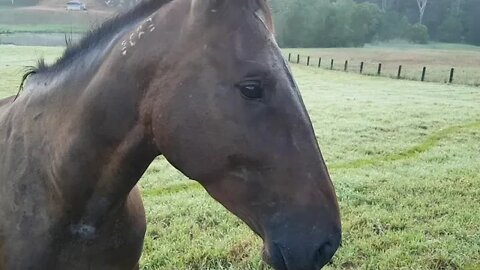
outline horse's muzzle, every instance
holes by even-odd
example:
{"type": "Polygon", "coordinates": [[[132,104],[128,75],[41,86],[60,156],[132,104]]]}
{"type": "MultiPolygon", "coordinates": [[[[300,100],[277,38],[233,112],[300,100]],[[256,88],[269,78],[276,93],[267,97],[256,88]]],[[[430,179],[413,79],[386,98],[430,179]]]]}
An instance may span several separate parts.
{"type": "Polygon", "coordinates": [[[310,243],[307,241],[301,241],[295,240],[289,244],[283,241],[279,241],[265,244],[263,255],[264,261],[277,270],[318,270],[330,262],[330,261],[340,245],[340,233],[326,238],[316,243],[310,243]]]}

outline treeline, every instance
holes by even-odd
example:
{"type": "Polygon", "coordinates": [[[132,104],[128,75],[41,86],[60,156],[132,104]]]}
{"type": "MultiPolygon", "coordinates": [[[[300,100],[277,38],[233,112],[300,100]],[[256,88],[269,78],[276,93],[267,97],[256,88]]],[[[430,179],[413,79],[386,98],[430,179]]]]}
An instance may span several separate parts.
{"type": "Polygon", "coordinates": [[[430,40],[443,42],[466,43],[480,45],[480,0],[323,0],[271,0],[279,44],[284,47],[338,47],[361,46],[367,43],[378,41],[387,41],[393,39],[403,39],[417,43],[426,43],[430,40]],[[420,8],[423,2],[425,6],[422,13],[420,8]]]}

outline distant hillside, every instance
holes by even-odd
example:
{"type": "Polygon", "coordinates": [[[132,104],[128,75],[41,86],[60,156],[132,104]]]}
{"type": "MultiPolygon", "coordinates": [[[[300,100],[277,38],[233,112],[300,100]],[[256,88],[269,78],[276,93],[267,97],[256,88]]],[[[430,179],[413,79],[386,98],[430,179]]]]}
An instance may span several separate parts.
{"type": "MultiPolygon", "coordinates": [[[[7,7],[30,7],[49,8],[65,8],[66,3],[71,0],[0,0],[0,8],[7,7]]],[[[125,10],[132,7],[143,0],[79,0],[85,3],[88,9],[99,10],[125,10]]]]}
{"type": "MultiPolygon", "coordinates": [[[[133,7],[137,3],[142,0],[82,0],[86,5],[88,9],[95,9],[110,10],[127,9],[133,7]],[[108,1],[108,7],[107,3],[108,1]]],[[[39,6],[56,7],[64,7],[69,0],[37,0],[39,6]]]]}
{"type": "MultiPolygon", "coordinates": [[[[44,25],[73,25],[87,29],[96,27],[109,18],[133,5],[140,0],[82,0],[87,6],[87,11],[66,11],[66,3],[71,0],[14,0],[15,5],[13,9],[11,7],[12,0],[0,0],[0,24],[9,25],[35,25],[39,24],[44,25]],[[105,3],[105,1],[108,1],[110,8],[105,3]]],[[[50,26],[45,29],[53,28],[50,26]]]]}
{"type": "MultiPolygon", "coordinates": [[[[0,8],[0,24],[9,25],[62,25],[73,25],[85,28],[91,28],[99,25],[107,19],[115,15],[118,11],[118,9],[105,7],[102,3],[96,0],[85,0],[88,11],[67,11],[65,7],[67,0],[41,0],[37,5],[27,5],[12,9],[8,8],[0,8]]],[[[49,30],[51,27],[47,27],[49,30]]]]}
{"type": "MultiPolygon", "coordinates": [[[[40,0],[38,5],[43,6],[54,7],[59,8],[63,8],[68,1],[69,0],[40,0]]],[[[83,1],[86,5],[88,9],[108,9],[104,3],[103,1],[97,0],[83,0],[83,1]]]]}

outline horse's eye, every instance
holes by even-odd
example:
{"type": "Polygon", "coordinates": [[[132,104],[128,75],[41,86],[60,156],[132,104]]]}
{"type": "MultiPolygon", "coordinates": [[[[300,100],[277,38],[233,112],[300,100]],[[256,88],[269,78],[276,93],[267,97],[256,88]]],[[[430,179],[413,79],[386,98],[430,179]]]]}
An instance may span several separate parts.
{"type": "Polygon", "coordinates": [[[263,89],[260,81],[254,80],[250,81],[245,81],[241,83],[237,84],[237,87],[241,92],[243,96],[249,99],[261,99],[263,96],[263,89]]]}

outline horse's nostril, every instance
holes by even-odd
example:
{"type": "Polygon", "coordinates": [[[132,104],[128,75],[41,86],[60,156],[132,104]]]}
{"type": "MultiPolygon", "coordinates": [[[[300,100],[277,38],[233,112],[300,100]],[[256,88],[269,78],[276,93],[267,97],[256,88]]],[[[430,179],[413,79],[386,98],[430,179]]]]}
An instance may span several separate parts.
{"type": "Polygon", "coordinates": [[[272,243],[269,249],[265,247],[264,248],[263,253],[263,257],[264,261],[275,269],[278,270],[287,270],[286,259],[283,254],[281,248],[278,244],[272,243]]]}

